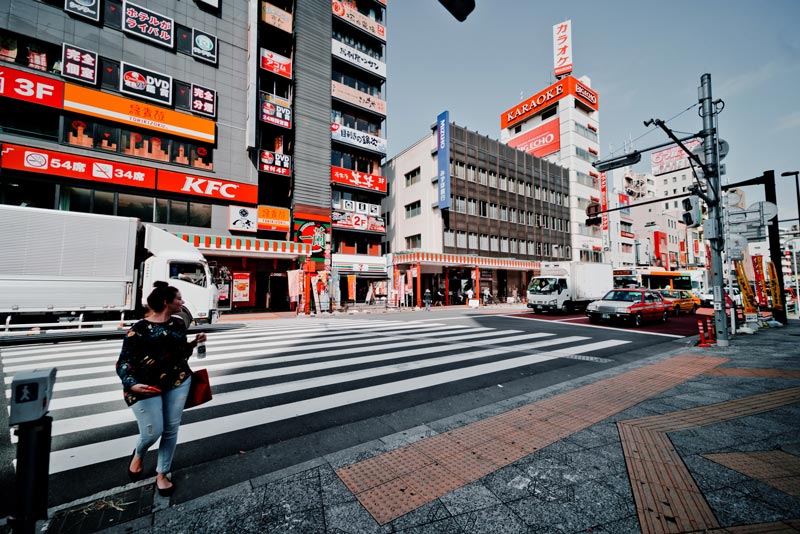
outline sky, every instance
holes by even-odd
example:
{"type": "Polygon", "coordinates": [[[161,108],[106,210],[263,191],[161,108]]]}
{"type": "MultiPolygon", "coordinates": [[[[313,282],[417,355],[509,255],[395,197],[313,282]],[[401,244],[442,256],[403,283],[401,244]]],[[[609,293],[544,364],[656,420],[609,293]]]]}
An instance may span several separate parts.
{"type": "MultiPolygon", "coordinates": [[[[645,120],[659,117],[677,132],[698,133],[703,127],[695,106],[702,74],[710,73],[713,98],[725,101],[719,120],[719,136],[730,144],[723,184],[759,177],[767,170],[775,170],[780,219],[796,218],[798,210],[794,177],[779,177],[782,172],[800,170],[800,4],[800,0],[708,0],[692,1],[618,0],[596,1],[476,0],[476,7],[464,23],[459,22],[436,0],[387,0],[387,134],[390,158],[424,137],[440,112],[449,110],[451,122],[499,140],[501,113],[554,82],[552,26],[569,18],[572,22],[574,77],[588,76],[599,97],[600,158],[621,154],[627,142],[639,150],[669,141],[662,130],[642,125],[645,120]]],[[[764,199],[762,186],[746,187],[746,205],[764,199]]],[[[649,154],[645,153],[635,171],[650,172],[649,154]]]]}

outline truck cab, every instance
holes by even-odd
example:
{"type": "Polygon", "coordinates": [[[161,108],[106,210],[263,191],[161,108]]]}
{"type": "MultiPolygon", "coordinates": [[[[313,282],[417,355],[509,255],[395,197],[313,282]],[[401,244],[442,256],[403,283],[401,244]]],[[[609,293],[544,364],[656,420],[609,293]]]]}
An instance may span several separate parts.
{"type": "Polygon", "coordinates": [[[173,235],[148,223],[145,227],[145,247],[150,255],[143,263],[142,294],[141,303],[146,306],[146,299],[155,282],[160,280],[165,281],[180,290],[184,303],[184,309],[180,314],[187,326],[193,323],[211,323],[217,319],[217,290],[207,261],[195,247],[173,235]]]}

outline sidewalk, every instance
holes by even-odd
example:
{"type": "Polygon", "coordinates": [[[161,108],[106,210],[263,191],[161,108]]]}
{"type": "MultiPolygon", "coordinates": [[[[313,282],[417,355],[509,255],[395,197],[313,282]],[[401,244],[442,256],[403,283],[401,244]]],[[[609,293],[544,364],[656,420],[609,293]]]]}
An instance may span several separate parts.
{"type": "MultiPolygon", "coordinates": [[[[728,348],[680,348],[666,354],[585,377],[391,435],[250,480],[178,506],[156,496],[149,507],[126,507],[126,494],[107,496],[99,508],[96,501],[52,512],[47,532],[91,532],[107,526],[105,532],[177,533],[218,532],[350,532],[354,533],[411,532],[662,533],[704,532],[723,533],[800,532],[800,322],[793,319],[787,327],[760,330],[756,335],[736,337],[728,348]],[[73,508],[88,510],[81,519],[73,508]]],[[[152,480],[128,491],[153,494],[152,480]]]]}

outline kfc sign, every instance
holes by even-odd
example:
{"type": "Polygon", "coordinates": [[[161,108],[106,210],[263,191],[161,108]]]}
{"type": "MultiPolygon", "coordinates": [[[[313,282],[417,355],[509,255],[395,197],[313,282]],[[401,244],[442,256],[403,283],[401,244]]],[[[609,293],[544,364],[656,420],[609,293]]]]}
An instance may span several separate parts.
{"type": "Polygon", "coordinates": [[[158,170],[157,190],[185,194],[212,199],[234,201],[249,204],[257,204],[257,186],[235,182],[191,175],[170,171],[158,170]]]}
{"type": "Polygon", "coordinates": [[[368,190],[386,193],[387,189],[386,181],[385,177],[377,176],[348,169],[332,166],[331,169],[331,180],[335,183],[368,190]]]}
{"type": "Polygon", "coordinates": [[[156,173],[155,169],[54,151],[4,143],[2,149],[1,168],[15,170],[89,181],[110,183],[119,185],[152,189],[156,182],[156,173]]]}
{"type": "Polygon", "coordinates": [[[509,146],[533,155],[540,158],[560,150],[560,125],[557,118],[534,129],[508,141],[509,146]]]}
{"type": "Polygon", "coordinates": [[[291,156],[284,154],[277,153],[265,150],[261,150],[259,160],[259,171],[284,176],[289,176],[291,173],[291,156]]]}
{"type": "Polygon", "coordinates": [[[0,96],[52,107],[59,109],[63,109],[64,83],[58,80],[0,65],[0,96]]]}

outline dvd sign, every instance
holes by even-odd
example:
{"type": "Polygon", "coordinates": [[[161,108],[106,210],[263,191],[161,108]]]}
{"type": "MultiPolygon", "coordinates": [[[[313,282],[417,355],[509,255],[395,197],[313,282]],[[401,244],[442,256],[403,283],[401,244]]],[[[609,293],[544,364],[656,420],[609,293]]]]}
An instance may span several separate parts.
{"type": "Polygon", "coordinates": [[[120,92],[140,97],[149,100],[168,105],[172,105],[172,77],[167,75],[148,70],[128,63],[122,62],[120,68],[120,92]]]}
{"type": "Polygon", "coordinates": [[[291,173],[291,156],[284,154],[277,153],[265,150],[261,150],[259,160],[259,171],[284,176],[289,176],[291,173]]]}
{"type": "Polygon", "coordinates": [[[259,92],[260,108],[260,121],[267,122],[284,128],[291,129],[292,125],[292,112],[291,108],[278,103],[278,99],[269,93],[259,92]]]}

